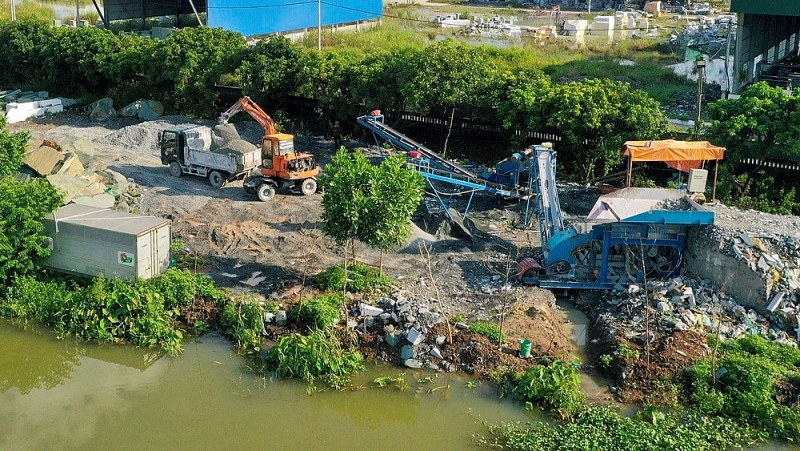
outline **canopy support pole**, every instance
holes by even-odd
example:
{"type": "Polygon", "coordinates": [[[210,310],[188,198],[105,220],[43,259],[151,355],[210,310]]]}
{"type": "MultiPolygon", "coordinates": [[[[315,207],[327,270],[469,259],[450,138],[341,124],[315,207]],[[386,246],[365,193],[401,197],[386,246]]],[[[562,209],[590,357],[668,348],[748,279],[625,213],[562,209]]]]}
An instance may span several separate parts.
{"type": "Polygon", "coordinates": [[[627,175],[627,187],[631,187],[632,179],[632,155],[630,155],[629,158],[628,168],[627,175]]]}
{"type": "Polygon", "coordinates": [[[716,203],[716,193],[717,179],[719,164],[719,160],[715,160],[715,164],[714,179],[712,190],[712,203],[716,203]]]}

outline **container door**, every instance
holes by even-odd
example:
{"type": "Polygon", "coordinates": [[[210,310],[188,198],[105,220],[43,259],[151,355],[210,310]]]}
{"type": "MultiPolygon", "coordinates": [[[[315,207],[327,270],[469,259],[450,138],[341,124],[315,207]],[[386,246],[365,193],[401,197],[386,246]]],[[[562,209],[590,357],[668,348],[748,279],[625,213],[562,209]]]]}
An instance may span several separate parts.
{"type": "Polygon", "coordinates": [[[153,260],[154,276],[162,273],[169,268],[171,261],[171,257],[170,253],[171,247],[171,229],[170,225],[164,225],[155,231],[156,242],[154,243],[153,250],[153,260]]]}
{"type": "Polygon", "coordinates": [[[152,231],[144,235],[138,237],[137,242],[137,272],[136,277],[146,279],[152,277],[151,247],[152,249],[151,240],[151,236],[154,232],[152,231]]]}

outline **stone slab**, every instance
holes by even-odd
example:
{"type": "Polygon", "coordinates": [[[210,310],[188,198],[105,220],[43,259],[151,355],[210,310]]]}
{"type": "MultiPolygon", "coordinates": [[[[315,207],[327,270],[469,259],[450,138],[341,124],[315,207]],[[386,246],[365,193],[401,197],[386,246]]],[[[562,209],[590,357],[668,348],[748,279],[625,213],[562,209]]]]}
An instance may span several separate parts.
{"type": "Polygon", "coordinates": [[[24,163],[40,175],[45,176],[52,174],[53,170],[65,159],[65,155],[58,151],[49,147],[44,146],[28,153],[24,157],[24,163]]]}

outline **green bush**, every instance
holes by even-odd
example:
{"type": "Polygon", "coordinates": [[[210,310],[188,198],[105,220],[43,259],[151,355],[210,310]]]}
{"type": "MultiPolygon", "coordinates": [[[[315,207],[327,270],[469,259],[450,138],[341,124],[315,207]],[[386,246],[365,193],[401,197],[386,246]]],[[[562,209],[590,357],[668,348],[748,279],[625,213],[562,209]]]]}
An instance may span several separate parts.
{"type": "Polygon", "coordinates": [[[159,293],[149,289],[143,283],[112,279],[106,279],[102,276],[93,280],[86,288],[55,281],[40,281],[30,277],[18,277],[8,290],[6,298],[0,304],[0,313],[4,315],[32,319],[52,327],[64,333],[88,340],[101,340],[117,342],[130,342],[140,346],[159,346],[173,354],[180,353],[183,335],[178,328],[171,311],[165,309],[163,299],[159,293]]]}
{"type": "Polygon", "coordinates": [[[223,309],[220,320],[220,325],[222,334],[232,339],[239,350],[244,353],[249,354],[258,352],[261,348],[262,332],[264,331],[263,316],[265,311],[263,306],[258,302],[247,300],[242,301],[232,300],[227,303],[223,309]]]}
{"type": "Polygon", "coordinates": [[[478,440],[484,446],[507,450],[588,450],[597,451],[640,450],[645,451],[678,450],[708,451],[729,449],[751,445],[759,440],[759,432],[749,427],[744,427],[729,419],[718,417],[708,417],[686,412],[658,415],[658,421],[645,421],[623,417],[609,407],[591,407],[577,414],[570,422],[560,425],[541,423],[524,425],[520,423],[506,423],[489,427],[489,437],[483,437],[478,440]]]}
{"type": "Polygon", "coordinates": [[[339,309],[344,302],[344,296],[337,294],[318,296],[310,300],[305,300],[293,308],[289,313],[289,318],[297,323],[298,327],[305,330],[324,329],[334,324],[340,317],[339,309]]]}
{"type": "Polygon", "coordinates": [[[778,404],[776,386],[780,383],[791,385],[800,365],[800,350],[786,345],[769,342],[756,334],[739,339],[722,343],[716,365],[709,357],[699,360],[686,370],[683,377],[687,404],[705,414],[717,414],[768,432],[772,437],[800,440],[800,414],[790,406],[778,404]]]}
{"type": "Polygon", "coordinates": [[[499,344],[506,343],[508,336],[504,333],[501,334],[500,327],[492,323],[481,321],[476,321],[470,325],[469,331],[487,337],[492,343],[499,344]]]}
{"type": "Polygon", "coordinates": [[[283,337],[277,345],[270,349],[267,355],[268,366],[275,371],[279,377],[288,378],[297,378],[312,383],[317,379],[321,379],[331,386],[338,388],[349,382],[351,373],[363,370],[363,356],[353,348],[345,350],[338,339],[331,330],[316,329],[308,335],[304,335],[296,333],[283,337]]]}
{"type": "Polygon", "coordinates": [[[213,280],[204,274],[194,273],[186,269],[170,268],[162,274],[144,282],[145,286],[162,295],[165,303],[165,308],[170,309],[181,306],[190,306],[195,299],[205,299],[218,302],[224,299],[226,295],[224,291],[215,286],[213,280]]]}
{"type": "MultiPolygon", "coordinates": [[[[381,276],[379,270],[368,266],[359,262],[347,265],[347,290],[351,292],[366,292],[383,291],[389,288],[392,283],[391,279],[385,276],[381,276]]],[[[321,290],[330,291],[343,291],[345,282],[345,273],[342,265],[335,265],[320,273],[316,278],[316,284],[321,290]]]]}
{"type": "Polygon", "coordinates": [[[530,368],[523,374],[513,392],[517,399],[528,402],[550,409],[555,409],[565,418],[572,416],[585,408],[585,397],[580,388],[580,378],[577,372],[576,366],[571,363],[560,360],[556,360],[548,366],[537,365],[530,368]]]}

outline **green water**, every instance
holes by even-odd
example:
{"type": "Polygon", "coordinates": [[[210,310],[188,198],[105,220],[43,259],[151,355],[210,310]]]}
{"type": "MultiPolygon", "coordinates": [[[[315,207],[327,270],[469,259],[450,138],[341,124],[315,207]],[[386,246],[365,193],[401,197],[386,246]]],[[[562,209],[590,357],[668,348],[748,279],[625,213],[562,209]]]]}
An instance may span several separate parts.
{"type": "Polygon", "coordinates": [[[182,449],[205,450],[232,449],[319,450],[338,449],[359,450],[391,448],[406,449],[457,450],[474,448],[471,436],[485,431],[480,421],[537,420],[517,405],[497,400],[496,392],[485,383],[470,389],[465,378],[406,370],[407,391],[391,387],[377,389],[371,382],[376,376],[401,374],[402,369],[374,364],[355,380],[356,390],[319,392],[309,396],[304,384],[259,377],[246,367],[247,361],[232,352],[229,342],[217,336],[207,336],[188,342],[182,355],[172,358],[129,346],[97,345],[57,339],[50,330],[0,321],[0,450],[127,450],[182,449]],[[427,375],[434,379],[432,383],[416,382],[427,375]]]}

